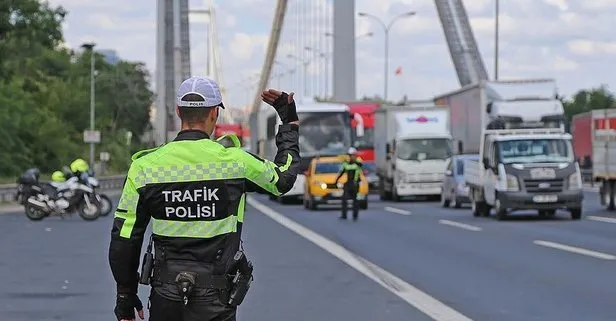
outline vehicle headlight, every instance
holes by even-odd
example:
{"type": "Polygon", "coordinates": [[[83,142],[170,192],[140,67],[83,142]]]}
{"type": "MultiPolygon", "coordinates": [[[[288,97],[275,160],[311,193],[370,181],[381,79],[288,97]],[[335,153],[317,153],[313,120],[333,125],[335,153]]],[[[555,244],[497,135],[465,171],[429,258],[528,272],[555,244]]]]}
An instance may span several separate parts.
{"type": "Polygon", "coordinates": [[[315,183],[315,185],[320,187],[322,189],[327,189],[327,184],[323,182],[319,181],[315,181],[314,185],[315,183]]]}
{"type": "Polygon", "coordinates": [[[514,177],[516,176],[510,174],[506,174],[506,189],[509,191],[519,191],[519,186],[517,177],[514,177]]]}
{"type": "Polygon", "coordinates": [[[579,172],[577,172],[569,176],[569,180],[568,184],[569,190],[578,190],[582,189],[583,186],[581,176],[579,172]]]}

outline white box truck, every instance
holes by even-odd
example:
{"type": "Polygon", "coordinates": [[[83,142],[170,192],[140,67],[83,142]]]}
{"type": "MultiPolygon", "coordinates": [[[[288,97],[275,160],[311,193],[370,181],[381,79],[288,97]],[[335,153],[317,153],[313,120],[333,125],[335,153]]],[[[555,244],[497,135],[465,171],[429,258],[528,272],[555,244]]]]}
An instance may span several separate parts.
{"type": "Polygon", "coordinates": [[[510,81],[484,81],[435,98],[436,103],[450,105],[453,120],[452,132],[460,152],[480,154],[479,161],[466,160],[464,178],[470,189],[469,194],[474,216],[489,216],[492,208],[498,219],[504,219],[511,211],[533,209],[543,216],[554,216],[556,209],[567,209],[571,214],[572,219],[580,219],[583,198],[581,172],[573,151],[570,134],[564,132],[564,110],[561,102],[556,97],[556,83],[548,79],[510,81]]]}
{"type": "Polygon", "coordinates": [[[399,201],[402,196],[440,196],[447,160],[452,154],[449,109],[445,106],[436,106],[431,102],[427,104],[420,104],[405,106],[387,106],[375,111],[375,157],[379,182],[381,199],[399,201]]]}

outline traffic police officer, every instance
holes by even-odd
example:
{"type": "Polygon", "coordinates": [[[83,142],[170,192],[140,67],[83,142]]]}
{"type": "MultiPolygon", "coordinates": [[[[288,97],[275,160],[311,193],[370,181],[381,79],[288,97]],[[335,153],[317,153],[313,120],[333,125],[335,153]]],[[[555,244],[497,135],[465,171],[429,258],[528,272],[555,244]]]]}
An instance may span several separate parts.
{"type": "Polygon", "coordinates": [[[178,89],[176,111],[182,122],[182,128],[174,141],[157,148],[136,153],[133,157],[113,223],[109,253],[110,266],[117,285],[117,298],[115,312],[118,320],[135,320],[135,309],[140,319],[144,318],[142,303],[137,296],[139,258],[146,228],[151,220],[154,249],[150,299],[150,321],[236,320],[236,305],[229,304],[229,268],[240,249],[240,235],[244,218],[246,192],[267,192],[278,196],[290,190],[295,182],[300,162],[298,140],[298,119],[293,95],[271,89],[262,93],[263,101],[274,107],[282,121],[276,136],[277,153],[273,162],[259,158],[235,146],[229,147],[209,139],[214,129],[220,108],[224,108],[218,85],[213,80],[203,77],[193,77],[184,81],[178,89]],[[186,281],[187,275],[191,284],[178,285],[180,279],[186,281]]]}
{"type": "Polygon", "coordinates": [[[336,179],[336,185],[345,172],[348,176],[343,188],[342,207],[341,219],[347,219],[347,203],[350,198],[352,201],[353,220],[357,220],[358,217],[359,203],[357,199],[357,195],[359,187],[360,177],[360,172],[362,169],[362,165],[360,159],[356,156],[357,150],[351,146],[348,151],[349,161],[344,161],[336,179]]]}

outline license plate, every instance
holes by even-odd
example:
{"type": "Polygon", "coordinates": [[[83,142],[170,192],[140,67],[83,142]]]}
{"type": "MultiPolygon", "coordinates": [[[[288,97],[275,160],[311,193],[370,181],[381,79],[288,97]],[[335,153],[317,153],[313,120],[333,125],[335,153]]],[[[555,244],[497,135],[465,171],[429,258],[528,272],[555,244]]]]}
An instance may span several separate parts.
{"type": "Polygon", "coordinates": [[[343,193],[342,191],[334,191],[336,192],[332,192],[332,195],[335,197],[340,197],[344,194],[343,193]]]}
{"type": "Polygon", "coordinates": [[[538,195],[533,197],[533,201],[537,203],[545,203],[556,202],[558,198],[557,199],[557,195],[538,195]]]}

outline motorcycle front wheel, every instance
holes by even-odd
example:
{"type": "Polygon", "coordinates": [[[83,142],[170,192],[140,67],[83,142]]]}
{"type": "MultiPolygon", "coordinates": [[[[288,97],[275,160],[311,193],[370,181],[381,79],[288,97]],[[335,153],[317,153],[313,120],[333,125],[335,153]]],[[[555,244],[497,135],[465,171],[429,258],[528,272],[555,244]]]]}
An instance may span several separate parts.
{"type": "Polygon", "coordinates": [[[36,207],[26,201],[24,205],[25,213],[25,214],[30,220],[34,221],[38,221],[43,219],[47,215],[43,210],[36,207]]]}
{"type": "Polygon", "coordinates": [[[97,202],[90,201],[88,207],[88,203],[84,201],[83,201],[78,204],[77,211],[78,212],[80,217],[83,219],[87,221],[91,221],[95,220],[99,217],[101,213],[100,208],[97,202]]]}
{"type": "Polygon", "coordinates": [[[100,202],[100,216],[106,216],[110,214],[112,210],[113,206],[111,201],[109,197],[107,195],[103,194],[99,194],[100,199],[99,204],[100,202]]]}

